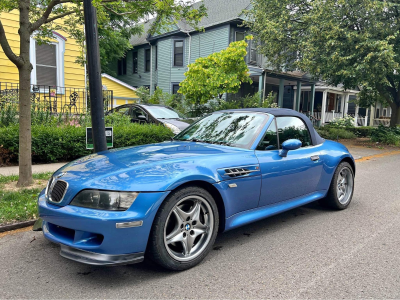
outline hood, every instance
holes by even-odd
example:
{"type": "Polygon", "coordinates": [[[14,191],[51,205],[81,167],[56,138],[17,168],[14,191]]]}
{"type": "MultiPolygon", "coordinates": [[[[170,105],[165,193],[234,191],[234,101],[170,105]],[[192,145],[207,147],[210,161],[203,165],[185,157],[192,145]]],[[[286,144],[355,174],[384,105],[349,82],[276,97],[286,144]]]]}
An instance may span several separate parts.
{"type": "Polygon", "coordinates": [[[171,182],[176,182],[180,177],[189,176],[194,173],[200,173],[216,182],[218,178],[215,171],[221,166],[227,167],[231,164],[237,164],[238,162],[255,163],[254,151],[226,146],[192,142],[175,141],[155,144],[109,150],[87,156],[69,163],[57,171],[53,176],[59,176],[69,184],[64,200],[59,205],[66,205],[82,189],[94,189],[128,191],[146,192],[155,191],[165,191],[171,182]],[[232,155],[238,155],[237,160],[232,160],[232,155]]]}
{"type": "Polygon", "coordinates": [[[180,132],[181,131],[186,128],[190,125],[189,123],[182,121],[184,120],[174,119],[156,119],[164,124],[167,123],[171,124],[179,128],[180,132]]]}

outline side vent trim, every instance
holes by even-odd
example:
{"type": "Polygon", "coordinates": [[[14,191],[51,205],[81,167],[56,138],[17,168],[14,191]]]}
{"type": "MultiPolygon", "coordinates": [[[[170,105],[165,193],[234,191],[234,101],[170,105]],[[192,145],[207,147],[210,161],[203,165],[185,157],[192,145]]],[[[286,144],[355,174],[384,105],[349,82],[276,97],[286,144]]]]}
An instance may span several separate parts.
{"type": "Polygon", "coordinates": [[[260,169],[258,165],[248,165],[250,166],[245,166],[231,167],[218,169],[217,171],[222,178],[225,179],[230,179],[246,177],[258,175],[260,175],[260,169]]]}

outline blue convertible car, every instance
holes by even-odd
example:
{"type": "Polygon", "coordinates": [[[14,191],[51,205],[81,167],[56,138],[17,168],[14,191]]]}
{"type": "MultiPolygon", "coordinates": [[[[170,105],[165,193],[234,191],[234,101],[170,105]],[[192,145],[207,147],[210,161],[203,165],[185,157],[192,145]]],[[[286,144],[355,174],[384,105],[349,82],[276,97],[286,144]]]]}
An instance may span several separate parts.
{"type": "Polygon", "coordinates": [[[338,143],[322,139],[314,129],[309,119],[303,114],[287,109],[271,109],[258,108],[220,111],[210,114],[188,127],[170,141],[148,145],[111,150],[84,157],[68,164],[53,174],[46,189],[39,196],[38,203],[44,236],[49,240],[61,244],[61,256],[80,262],[95,265],[111,265],[137,263],[147,257],[166,268],[174,270],[183,270],[195,266],[207,255],[214,243],[217,233],[229,230],[317,200],[322,204],[339,210],[347,208],[353,196],[355,168],[354,159],[345,147],[338,143]]]}

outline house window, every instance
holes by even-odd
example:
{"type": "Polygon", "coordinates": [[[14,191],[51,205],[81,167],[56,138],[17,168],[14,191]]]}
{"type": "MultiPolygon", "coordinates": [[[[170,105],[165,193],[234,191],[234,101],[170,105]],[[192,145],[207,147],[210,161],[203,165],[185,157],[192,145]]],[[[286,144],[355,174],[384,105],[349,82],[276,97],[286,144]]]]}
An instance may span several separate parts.
{"type": "Polygon", "coordinates": [[[135,51],[133,53],[133,72],[134,74],[138,73],[138,53],[139,52],[135,51]]]}
{"type": "Polygon", "coordinates": [[[60,87],[64,87],[64,63],[65,43],[66,39],[60,34],[54,34],[53,38],[55,41],[48,44],[39,45],[36,41],[34,35],[30,37],[30,43],[29,56],[33,69],[31,73],[31,83],[33,86],[37,85],[39,89],[45,91],[51,86],[57,88],[56,92],[61,95],[65,91],[60,87]]]}
{"type": "Polygon", "coordinates": [[[240,41],[245,40],[245,33],[243,32],[235,32],[235,41],[240,41]]]}
{"type": "Polygon", "coordinates": [[[127,72],[127,64],[126,64],[127,62],[126,57],[124,57],[118,60],[118,75],[125,75],[127,74],[126,70],[127,72]]]}
{"type": "Polygon", "coordinates": [[[250,43],[250,62],[255,63],[257,62],[257,45],[255,41],[253,40],[251,40],[250,43]]]}
{"type": "Polygon", "coordinates": [[[149,72],[151,67],[150,65],[151,61],[151,53],[150,49],[145,49],[145,72],[149,72]]]}
{"type": "Polygon", "coordinates": [[[57,44],[45,44],[39,45],[36,41],[36,84],[40,86],[57,86],[57,44]]]}
{"type": "Polygon", "coordinates": [[[179,83],[177,84],[173,84],[172,87],[172,94],[178,94],[179,87],[180,89],[179,83]]]}
{"type": "Polygon", "coordinates": [[[184,44],[183,40],[176,40],[178,41],[174,41],[174,66],[183,66],[183,44],[184,44]]]}
{"type": "Polygon", "coordinates": [[[155,46],[155,70],[158,70],[158,48],[159,47],[155,46]]]}

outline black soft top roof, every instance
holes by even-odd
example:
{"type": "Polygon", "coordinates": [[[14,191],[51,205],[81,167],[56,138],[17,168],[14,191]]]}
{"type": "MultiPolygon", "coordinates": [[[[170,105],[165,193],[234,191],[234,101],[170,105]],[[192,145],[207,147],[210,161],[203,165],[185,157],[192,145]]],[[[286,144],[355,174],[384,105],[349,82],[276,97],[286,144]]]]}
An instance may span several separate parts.
{"type": "Polygon", "coordinates": [[[286,116],[294,116],[299,118],[302,119],[307,126],[309,130],[313,143],[313,145],[318,145],[323,143],[324,139],[319,136],[312,124],[312,123],[308,117],[302,113],[300,113],[296,111],[291,109],[277,108],[244,108],[242,109],[235,109],[225,110],[222,112],[237,112],[242,111],[256,112],[267,113],[277,117],[286,116]]]}

